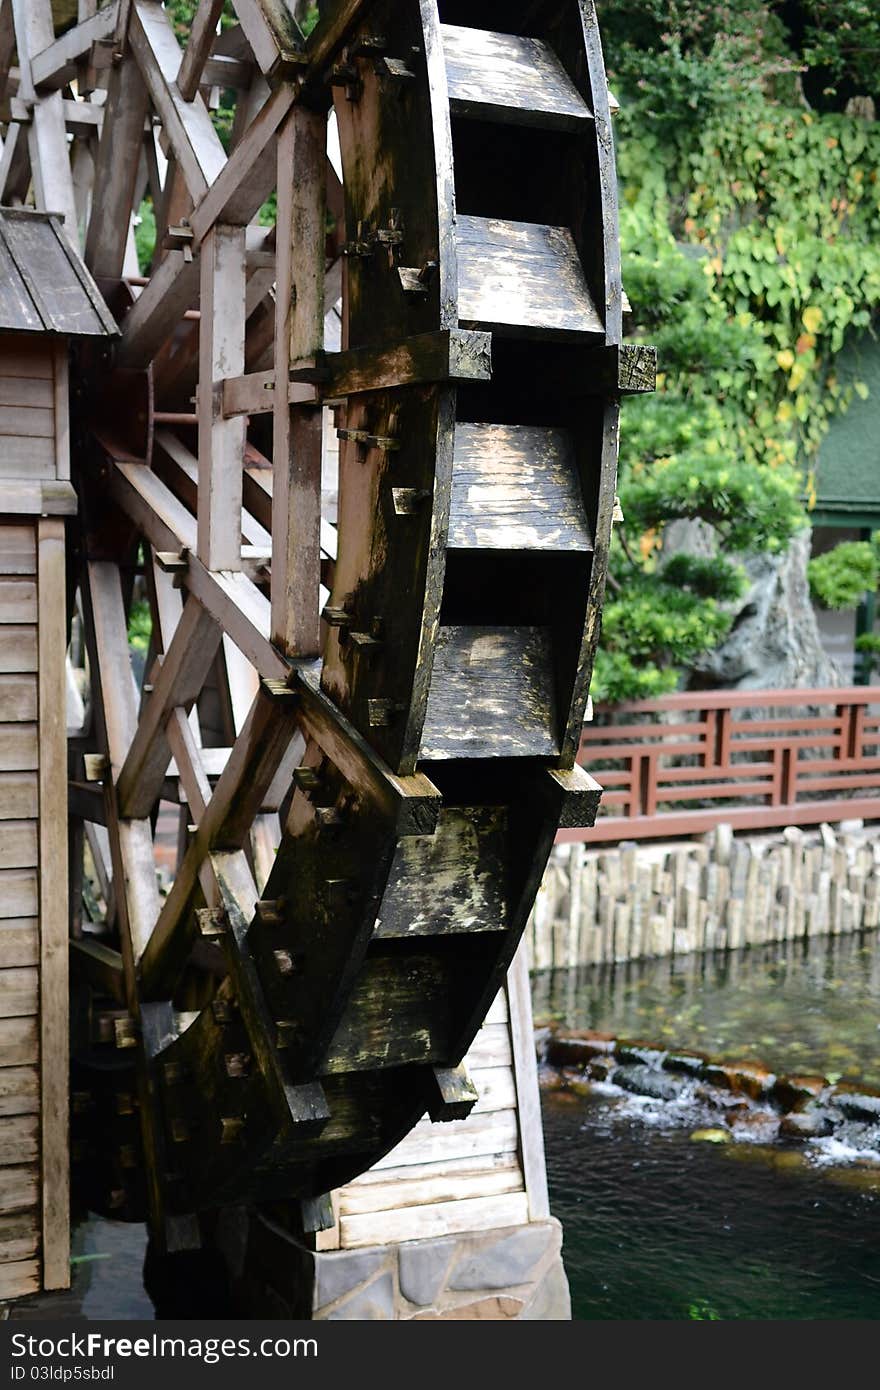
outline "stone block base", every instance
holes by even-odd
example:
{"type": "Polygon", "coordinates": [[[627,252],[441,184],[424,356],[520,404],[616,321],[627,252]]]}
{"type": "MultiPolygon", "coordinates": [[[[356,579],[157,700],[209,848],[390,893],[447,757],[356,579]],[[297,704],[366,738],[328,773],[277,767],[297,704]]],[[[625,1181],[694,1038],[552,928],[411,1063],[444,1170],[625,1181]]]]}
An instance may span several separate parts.
{"type": "Polygon", "coordinates": [[[251,1316],[329,1320],[567,1320],[571,1317],[569,1290],[561,1256],[562,1228],[554,1218],[521,1226],[347,1250],[315,1252],[260,1214],[237,1209],[222,1213],[215,1234],[215,1243],[224,1254],[239,1301],[251,1316]]]}

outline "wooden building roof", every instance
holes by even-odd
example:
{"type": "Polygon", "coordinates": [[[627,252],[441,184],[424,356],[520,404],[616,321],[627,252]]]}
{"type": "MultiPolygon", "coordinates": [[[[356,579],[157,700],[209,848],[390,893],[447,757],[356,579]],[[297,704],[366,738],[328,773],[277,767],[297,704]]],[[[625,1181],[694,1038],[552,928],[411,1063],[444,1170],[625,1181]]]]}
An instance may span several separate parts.
{"type": "Polygon", "coordinates": [[[77,336],[117,335],[118,328],[90,274],[65,235],[58,215],[19,208],[0,208],[0,330],[7,330],[77,336]]]}

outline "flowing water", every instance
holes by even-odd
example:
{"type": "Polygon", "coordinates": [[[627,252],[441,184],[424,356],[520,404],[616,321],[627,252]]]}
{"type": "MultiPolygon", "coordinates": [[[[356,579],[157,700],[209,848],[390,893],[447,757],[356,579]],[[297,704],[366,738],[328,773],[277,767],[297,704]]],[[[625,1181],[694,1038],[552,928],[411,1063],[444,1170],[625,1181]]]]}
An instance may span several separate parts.
{"type": "MultiPolygon", "coordinates": [[[[868,1141],[763,1142],[761,1131],[732,1135],[709,1129],[689,1086],[672,1103],[602,1085],[544,1093],[546,1146],[552,1210],[563,1222],[574,1315],[583,1319],[879,1318],[880,1314],[880,1129],[862,1126],[868,1141]],[[725,1142],[700,1142],[699,1134],[725,1142]]],[[[785,947],[541,975],[535,982],[535,1012],[576,1028],[589,1027],[670,1047],[695,1047],[722,1058],[758,1057],[778,1073],[814,1071],[865,1086],[880,1086],[880,938],[875,934],[785,947]]]]}

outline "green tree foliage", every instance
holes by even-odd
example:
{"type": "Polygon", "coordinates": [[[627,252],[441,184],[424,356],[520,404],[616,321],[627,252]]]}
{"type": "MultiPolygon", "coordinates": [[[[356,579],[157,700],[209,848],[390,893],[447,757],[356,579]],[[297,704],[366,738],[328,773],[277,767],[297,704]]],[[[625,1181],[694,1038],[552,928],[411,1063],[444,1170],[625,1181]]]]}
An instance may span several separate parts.
{"type": "MultiPolygon", "coordinates": [[[[623,0],[604,6],[601,17],[610,78],[623,104],[617,134],[624,200],[621,216],[625,285],[634,307],[633,334],[660,349],[657,395],[626,402],[622,432],[620,493],[625,522],[615,528],[610,587],[593,692],[600,699],[638,698],[674,689],[692,662],[723,639],[732,622],[728,604],[743,587],[736,554],[784,550],[815,500],[812,467],[829,419],[865,386],[841,387],[833,363],[849,330],[869,328],[880,302],[880,125],[835,111],[811,111],[803,96],[804,45],[817,43],[819,0],[799,15],[798,41],[771,5],[748,0],[623,0]],[[664,558],[664,534],[675,519],[703,521],[707,556],[664,558]]],[[[845,30],[836,51],[854,70],[845,30]]],[[[872,39],[869,25],[858,41],[872,39]]]]}
{"type": "Polygon", "coordinates": [[[871,542],[863,541],[843,542],[827,552],[813,558],[808,564],[808,577],[812,595],[824,608],[842,610],[855,608],[868,592],[875,591],[880,580],[880,533],[876,533],[871,542]]]}

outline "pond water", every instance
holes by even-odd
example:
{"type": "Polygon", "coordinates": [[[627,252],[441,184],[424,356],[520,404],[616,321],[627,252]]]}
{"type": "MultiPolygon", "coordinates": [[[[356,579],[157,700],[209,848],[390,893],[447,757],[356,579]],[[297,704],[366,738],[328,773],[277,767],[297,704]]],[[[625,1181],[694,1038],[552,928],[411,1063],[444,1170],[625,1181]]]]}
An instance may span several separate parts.
{"type": "MultiPolygon", "coordinates": [[[[700,1117],[685,1104],[672,1105],[601,1085],[590,1091],[548,1091],[543,1098],[551,1209],[563,1222],[574,1316],[581,1319],[880,1318],[880,1149],[873,1160],[841,1144],[806,1146],[793,1142],[696,1142],[700,1117]]],[[[880,938],[875,934],[733,953],[722,958],[696,957],[545,974],[535,980],[535,1011],[574,1027],[588,1027],[674,1047],[691,1046],[724,1058],[758,1057],[776,1071],[814,1071],[867,1085],[880,1086],[880,938]]]]}
{"type": "Polygon", "coordinates": [[[549,1017],[572,1028],[591,1028],[670,1047],[691,1047],[729,1058],[758,1057],[776,1071],[813,1071],[880,1087],[880,933],[814,939],[806,943],[786,943],[710,955],[696,955],[565,971],[543,972],[532,979],[535,1021],[549,1017]]]}

